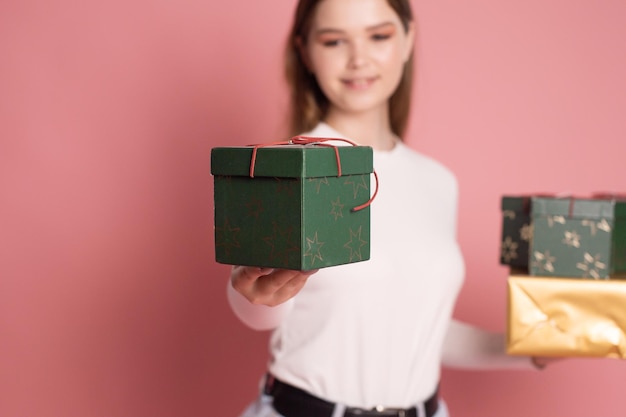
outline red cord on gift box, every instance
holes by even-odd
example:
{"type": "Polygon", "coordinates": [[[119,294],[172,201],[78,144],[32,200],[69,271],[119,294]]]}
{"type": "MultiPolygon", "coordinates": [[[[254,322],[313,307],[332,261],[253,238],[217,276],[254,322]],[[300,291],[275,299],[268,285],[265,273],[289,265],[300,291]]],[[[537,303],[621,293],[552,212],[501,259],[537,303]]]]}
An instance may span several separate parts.
{"type": "MultiPolygon", "coordinates": [[[[301,136],[294,136],[290,140],[263,144],[252,145],[253,149],[250,167],[249,176],[254,179],[254,170],[256,161],[257,151],[259,148],[272,146],[293,145],[291,144],[300,145],[315,144],[319,146],[324,146],[334,148],[338,172],[338,177],[342,176],[341,163],[338,148],[336,145],[325,143],[323,142],[332,141],[342,141],[350,144],[353,146],[358,146],[357,144],[349,140],[340,138],[324,138],[301,136]]],[[[376,196],[378,191],[378,179],[375,169],[373,172],[376,183],[376,188],[371,198],[365,203],[351,209],[352,213],[358,211],[370,205],[376,196]]]]}
{"type": "Polygon", "coordinates": [[[567,192],[559,192],[561,193],[547,194],[531,194],[532,197],[552,198],[559,199],[569,199],[568,218],[572,218],[574,209],[575,201],[580,199],[584,199],[617,200],[626,200],[626,194],[622,193],[614,193],[602,192],[594,193],[589,196],[580,196],[573,195],[567,192]]]}

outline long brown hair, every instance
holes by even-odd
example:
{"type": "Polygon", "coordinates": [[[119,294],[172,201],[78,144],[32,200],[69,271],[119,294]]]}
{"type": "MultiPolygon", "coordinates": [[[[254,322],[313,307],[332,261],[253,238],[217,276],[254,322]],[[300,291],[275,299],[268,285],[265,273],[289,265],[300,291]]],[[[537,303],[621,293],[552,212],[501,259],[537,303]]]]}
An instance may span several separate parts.
{"type": "MultiPolygon", "coordinates": [[[[314,76],[307,68],[300,52],[298,42],[306,43],[308,34],[311,28],[312,20],[316,7],[321,0],[299,0],[296,10],[291,31],[287,41],[285,60],[285,73],[290,95],[289,134],[294,135],[311,130],[321,121],[325,118],[329,108],[329,102],[319,86],[314,76]]],[[[402,139],[407,128],[410,105],[413,76],[413,53],[405,64],[400,84],[390,98],[389,103],[390,126],[393,132],[402,139]]],[[[409,0],[387,0],[388,4],[392,7],[399,17],[406,32],[413,21],[412,11],[409,0]]]]}

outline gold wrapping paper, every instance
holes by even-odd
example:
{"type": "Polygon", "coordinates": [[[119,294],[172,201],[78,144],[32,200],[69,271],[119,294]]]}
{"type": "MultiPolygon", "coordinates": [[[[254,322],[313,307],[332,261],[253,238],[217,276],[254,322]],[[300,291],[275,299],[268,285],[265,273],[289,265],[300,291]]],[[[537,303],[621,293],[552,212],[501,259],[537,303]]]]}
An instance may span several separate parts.
{"type": "Polygon", "coordinates": [[[539,356],[626,358],[626,280],[586,280],[565,278],[531,277],[527,275],[510,275],[508,279],[508,308],[507,353],[512,354],[539,356]]]}

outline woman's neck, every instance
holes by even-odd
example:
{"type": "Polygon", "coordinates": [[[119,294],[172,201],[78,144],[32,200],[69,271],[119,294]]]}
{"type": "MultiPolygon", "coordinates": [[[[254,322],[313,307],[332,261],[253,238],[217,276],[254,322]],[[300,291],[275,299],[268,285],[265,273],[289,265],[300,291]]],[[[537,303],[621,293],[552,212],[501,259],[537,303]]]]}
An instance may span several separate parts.
{"type": "Polygon", "coordinates": [[[330,111],[324,122],[339,132],[355,141],[360,145],[366,146],[370,146],[374,149],[384,151],[393,149],[398,139],[396,135],[392,132],[389,120],[387,114],[374,114],[368,113],[352,114],[340,113],[336,111],[330,111]]]}

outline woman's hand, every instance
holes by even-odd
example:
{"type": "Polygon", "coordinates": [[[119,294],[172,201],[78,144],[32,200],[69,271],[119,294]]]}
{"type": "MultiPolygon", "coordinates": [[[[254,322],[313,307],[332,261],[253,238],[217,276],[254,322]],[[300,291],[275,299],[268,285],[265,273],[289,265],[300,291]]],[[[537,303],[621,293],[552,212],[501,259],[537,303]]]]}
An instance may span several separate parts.
{"type": "Polygon", "coordinates": [[[566,358],[558,357],[549,357],[533,356],[535,357],[531,357],[531,361],[536,368],[540,370],[541,370],[545,369],[548,365],[562,360],[566,358]]]}
{"type": "Polygon", "coordinates": [[[313,275],[318,270],[301,271],[243,266],[234,266],[231,271],[231,282],[234,289],[240,293],[253,304],[257,304],[271,306],[275,306],[284,302],[296,295],[302,288],[305,284],[309,276],[313,275]]]}

